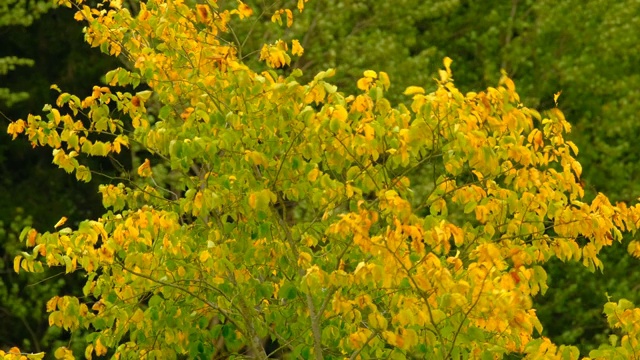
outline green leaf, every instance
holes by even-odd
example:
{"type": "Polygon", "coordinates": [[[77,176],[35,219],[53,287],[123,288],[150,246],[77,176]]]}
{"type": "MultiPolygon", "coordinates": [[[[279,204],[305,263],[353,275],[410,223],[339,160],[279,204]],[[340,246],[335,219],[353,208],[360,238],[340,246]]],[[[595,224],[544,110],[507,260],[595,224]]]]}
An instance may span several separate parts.
{"type": "Polygon", "coordinates": [[[474,211],[477,206],[477,202],[476,201],[472,201],[468,203],[467,203],[464,208],[464,213],[467,214],[468,214],[474,211]]]}
{"type": "Polygon", "coordinates": [[[332,118],[329,123],[329,127],[332,132],[336,133],[340,130],[342,123],[339,119],[336,118],[332,118]]]}
{"type": "Polygon", "coordinates": [[[76,176],[77,180],[85,182],[90,182],[91,180],[91,173],[89,169],[83,165],[80,165],[76,170],[76,176]]]}
{"type": "Polygon", "coordinates": [[[288,300],[292,300],[296,298],[297,296],[297,290],[295,286],[291,283],[289,282],[285,282],[280,288],[278,292],[280,298],[282,298],[288,300]]]}

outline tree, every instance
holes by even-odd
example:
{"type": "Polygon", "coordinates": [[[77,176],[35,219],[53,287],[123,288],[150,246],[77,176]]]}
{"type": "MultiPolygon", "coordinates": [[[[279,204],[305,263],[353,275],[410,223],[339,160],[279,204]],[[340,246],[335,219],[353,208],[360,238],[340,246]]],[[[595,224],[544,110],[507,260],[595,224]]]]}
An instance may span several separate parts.
{"type": "MultiPolygon", "coordinates": [[[[587,204],[579,179],[583,169],[574,156],[578,150],[565,136],[571,127],[557,107],[542,114],[521,104],[513,81],[504,74],[496,88],[463,94],[454,85],[450,59],[446,57],[433,93],[412,85],[405,90],[411,104],[394,106],[384,96],[391,83],[386,72],[364,71],[355,94],[346,96],[329,82],[334,70],[321,71],[307,84],[298,83],[299,69],[282,76],[276,70],[255,71],[240,60],[241,43],[231,21],[251,19],[260,9],[243,4],[148,1],[135,16],[116,1],[97,8],[62,0],[62,4],[79,8],[75,18],[87,21],[86,38],[91,45],[129,60],[133,69],[117,68],[106,75],[107,86],[95,86],[85,99],[61,91],[55,105],[45,106],[46,116],[32,115],[12,123],[7,130],[14,138],[24,133],[34,146],[53,147],[53,162],[82,182],[104,175],[87,165],[86,158],[112,156],[115,164],[124,151],[146,159],[117,177],[105,177],[100,190],[106,213],[98,219],[82,221],[74,230],[61,219],[53,233],[26,228],[19,237],[32,249],[15,258],[14,269],[35,272],[56,266],[87,276],[82,294],[56,296],[47,303],[50,324],[71,331],[88,330],[86,356],[112,354],[124,358],[244,356],[261,359],[271,355],[320,359],[346,357],[500,358],[511,353],[532,358],[578,358],[576,347],[555,345],[539,333],[543,331],[530,298],[547,290],[546,272],[541,265],[552,259],[581,263],[592,272],[603,267],[597,253],[637,229],[640,207],[612,203],[601,193],[587,204]]],[[[604,305],[611,327],[620,330],[620,340],[591,353],[591,358],[630,358],[638,349],[637,310],[628,300],[604,305]]],[[[260,57],[270,68],[283,68],[304,51],[299,42],[278,40],[259,49],[260,57]]],[[[289,23],[296,9],[277,9],[273,17],[289,23]]],[[[71,350],[61,347],[53,355],[69,359],[71,350]]],[[[628,251],[637,257],[640,243],[629,242],[628,251]]],[[[19,357],[20,350],[12,349],[6,357],[19,357]]]]}
{"type": "MultiPolygon", "coordinates": [[[[499,82],[501,67],[517,83],[522,102],[540,111],[554,105],[553,94],[562,90],[559,105],[576,130],[568,136],[581,149],[580,161],[584,169],[585,198],[592,199],[600,192],[606,193],[612,201],[634,201],[640,194],[637,135],[640,131],[634,115],[639,112],[637,64],[640,55],[631,44],[639,43],[637,28],[639,3],[632,1],[593,0],[588,2],[568,0],[562,2],[542,0],[487,1],[413,0],[386,2],[367,0],[358,1],[324,0],[308,4],[321,11],[307,12],[282,35],[289,39],[298,36],[308,51],[296,62],[310,76],[328,67],[337,67],[338,73],[332,80],[345,93],[356,91],[355,79],[366,69],[371,68],[387,72],[393,84],[384,96],[394,103],[406,101],[401,92],[409,85],[420,85],[431,89],[443,56],[450,56],[456,63],[456,86],[464,92],[494,86],[499,82]]],[[[625,248],[609,248],[601,256],[605,269],[603,274],[595,277],[579,266],[568,266],[557,261],[544,264],[553,287],[545,296],[535,296],[534,302],[538,317],[545,323],[545,334],[558,343],[579,344],[584,356],[611,334],[607,324],[599,315],[607,293],[614,299],[626,298],[636,302],[640,301],[636,285],[640,281],[635,260],[627,258],[625,248]],[[574,303],[580,303],[581,313],[573,312],[574,303]]]]}

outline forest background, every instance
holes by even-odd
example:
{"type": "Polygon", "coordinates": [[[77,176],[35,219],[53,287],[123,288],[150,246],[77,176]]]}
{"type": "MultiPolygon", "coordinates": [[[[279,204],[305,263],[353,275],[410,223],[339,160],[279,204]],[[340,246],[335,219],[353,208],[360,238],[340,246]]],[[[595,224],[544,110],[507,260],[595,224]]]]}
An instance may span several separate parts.
{"type": "MultiPolygon", "coordinates": [[[[405,0],[383,1],[318,0],[309,2],[307,11],[287,30],[272,28],[268,16],[251,31],[266,38],[298,38],[307,51],[293,66],[302,68],[307,77],[333,66],[338,70],[333,82],[344,92],[353,93],[356,81],[367,68],[387,72],[391,78],[390,100],[407,101],[401,94],[408,85],[420,85],[429,90],[445,55],[453,59],[457,86],[465,92],[497,85],[502,68],[513,78],[526,106],[543,110],[553,105],[553,95],[562,90],[558,105],[575,128],[569,137],[582,149],[578,158],[583,166],[583,178],[588,199],[603,191],[613,201],[635,201],[640,195],[640,123],[637,118],[640,108],[640,3],[636,1],[583,0],[548,1],[515,0],[507,1],[405,0]]],[[[63,213],[71,223],[99,216],[103,211],[95,183],[81,184],[51,163],[51,151],[31,148],[27,141],[10,141],[8,136],[0,144],[0,324],[15,324],[11,327],[0,326],[0,348],[16,345],[33,352],[48,351],[62,345],[83,349],[82,338],[69,339],[68,334],[49,326],[44,304],[53,295],[74,292],[82,281],[51,272],[18,277],[10,268],[20,245],[17,238],[24,225],[50,231],[63,213]]],[[[82,24],[73,21],[73,10],[51,7],[48,2],[0,0],[0,106],[3,134],[10,121],[35,113],[58,96],[48,88],[53,82],[71,93],[84,93],[101,81],[101,75],[122,63],[91,48],[83,41],[82,24]]],[[[640,302],[638,263],[621,246],[603,249],[604,272],[593,275],[579,264],[547,263],[550,291],[533,299],[546,335],[559,344],[577,344],[584,355],[608,338],[608,327],[601,308],[606,299],[626,298],[636,303],[640,302]]],[[[109,159],[94,159],[96,168],[113,169],[109,159]]],[[[125,7],[137,8],[136,1],[125,2],[125,7]]]]}

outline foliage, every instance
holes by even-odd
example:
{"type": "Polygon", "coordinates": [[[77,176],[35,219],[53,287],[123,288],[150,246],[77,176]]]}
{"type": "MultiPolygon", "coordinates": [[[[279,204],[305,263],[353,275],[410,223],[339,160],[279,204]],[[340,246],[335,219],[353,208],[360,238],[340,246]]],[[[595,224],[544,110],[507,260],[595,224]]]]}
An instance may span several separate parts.
{"type": "MultiPolygon", "coordinates": [[[[368,67],[386,71],[394,84],[384,95],[393,102],[407,101],[400,93],[408,86],[418,84],[432,90],[431,78],[436,77],[441,58],[448,55],[456,62],[456,86],[465,91],[494,86],[500,79],[500,69],[504,69],[515,82],[524,103],[538,110],[553,106],[553,94],[563,90],[558,104],[577,129],[569,137],[581,148],[580,158],[584,171],[582,178],[585,185],[586,198],[591,199],[599,192],[604,192],[613,200],[633,201],[640,196],[638,145],[639,123],[635,115],[640,111],[638,73],[635,64],[640,63],[640,54],[633,45],[640,42],[638,28],[640,5],[634,1],[592,0],[588,2],[571,0],[561,2],[544,0],[484,1],[363,1],[325,0],[312,2],[308,5],[318,10],[306,13],[281,35],[287,38],[300,37],[306,53],[294,63],[304,68],[309,76],[328,67],[337,67],[338,72],[332,81],[348,94],[356,90],[356,80],[368,67]]],[[[640,280],[633,261],[624,258],[624,251],[610,250],[602,259],[605,265],[604,275],[596,279],[582,269],[553,262],[544,265],[555,287],[547,295],[534,298],[539,317],[546,321],[545,333],[559,343],[580,343],[583,355],[596,346],[610,332],[606,322],[598,316],[607,291],[615,299],[626,297],[635,302],[639,301],[636,285],[640,280]],[[582,306],[578,313],[566,299],[571,299],[582,306]]],[[[258,34],[275,32],[251,24],[258,34]]],[[[412,186],[429,181],[417,176],[412,186]]],[[[424,174],[428,180],[432,174],[424,174]]]]}
{"type": "MultiPolygon", "coordinates": [[[[110,54],[128,58],[134,69],[117,68],[106,75],[107,86],[96,86],[85,99],[62,91],[54,106],[45,106],[46,117],[34,115],[11,123],[7,131],[15,138],[24,132],[33,146],[53,147],[53,162],[82,182],[102,174],[88,165],[87,157],[104,157],[130,151],[147,159],[116,178],[108,178],[99,189],[107,212],[97,220],[85,220],[73,229],[60,220],[54,233],[25,228],[20,237],[31,250],[14,258],[15,271],[41,272],[46,266],[87,274],[82,296],[54,296],[47,304],[50,325],[72,331],[89,330],[86,357],[114,354],[120,358],[246,356],[265,359],[267,339],[281,356],[309,358],[371,357],[492,358],[518,353],[529,358],[578,358],[576,347],[554,345],[542,332],[531,297],[547,290],[547,274],[541,265],[552,259],[580,263],[591,271],[603,268],[598,253],[637,229],[640,205],[612,204],[602,193],[587,203],[579,180],[583,166],[574,158],[578,147],[564,137],[571,127],[557,107],[543,114],[522,105],[512,80],[503,74],[499,86],[464,94],[455,87],[447,57],[433,93],[412,85],[405,90],[411,104],[394,106],[384,97],[391,83],[386,72],[364,71],[354,95],[346,96],[328,81],[335,70],[320,71],[308,84],[298,83],[299,69],[283,77],[271,70],[255,72],[237,56],[242,50],[223,39],[236,35],[229,21],[249,19],[257,10],[241,2],[196,4],[158,0],[142,4],[135,15],[115,1],[95,9],[78,2],[77,20],[87,20],[86,41],[110,54]],[[433,181],[420,183],[415,179],[429,170],[433,181]]],[[[620,340],[591,353],[592,358],[630,357],[638,348],[637,309],[624,300],[604,305],[611,327],[621,329],[620,340]]],[[[298,42],[278,40],[259,49],[260,59],[271,67],[283,67],[304,51],[298,42]]],[[[60,359],[72,357],[71,350],[61,347],[53,354],[60,359]]],[[[296,9],[276,9],[276,16],[293,17],[296,9]]],[[[638,242],[628,243],[629,252],[638,256],[638,242]]]]}
{"type": "Polygon", "coordinates": [[[65,279],[60,276],[63,272],[56,270],[50,270],[44,273],[32,274],[28,276],[20,276],[11,270],[15,255],[22,250],[22,244],[17,240],[22,228],[33,225],[33,221],[29,216],[25,217],[21,208],[16,208],[13,220],[7,223],[0,221],[0,243],[4,244],[0,253],[0,268],[5,269],[0,277],[0,323],[5,324],[14,324],[10,326],[3,326],[0,330],[0,338],[3,346],[8,344],[19,345],[39,353],[46,349],[65,345],[60,340],[68,337],[60,329],[48,326],[47,322],[42,322],[47,316],[44,305],[46,300],[62,292],[68,292],[69,278],[65,279]],[[23,327],[26,331],[20,331],[23,327]]]}
{"type": "MultiPolygon", "coordinates": [[[[640,131],[634,117],[640,106],[638,99],[638,73],[635,66],[640,60],[634,45],[640,41],[638,27],[640,5],[634,1],[593,0],[586,3],[578,0],[558,1],[544,0],[483,1],[433,0],[426,1],[408,0],[389,2],[373,1],[320,0],[308,4],[314,11],[301,14],[290,28],[276,30],[266,25],[272,14],[262,13],[263,22],[244,22],[237,25],[243,35],[253,32],[258,35],[239,39],[242,43],[256,45],[264,40],[263,34],[291,39],[298,37],[306,51],[302,57],[293,60],[293,64],[306,72],[302,79],[311,80],[314,74],[328,68],[336,68],[338,72],[333,82],[346,93],[357,91],[355,83],[365,69],[374,68],[388,73],[393,83],[386,96],[394,103],[407,100],[401,94],[407,86],[418,85],[431,89],[443,57],[448,56],[456,61],[456,85],[466,91],[494,86],[499,80],[501,68],[519,85],[519,93],[529,106],[539,110],[553,106],[552,95],[561,90],[560,106],[578,129],[571,137],[582,150],[581,160],[585,166],[586,191],[593,196],[599,191],[608,193],[612,199],[630,201],[640,196],[640,187],[634,180],[638,178],[637,135],[640,131]]],[[[251,52],[243,52],[245,59],[251,63],[251,52]]]]}

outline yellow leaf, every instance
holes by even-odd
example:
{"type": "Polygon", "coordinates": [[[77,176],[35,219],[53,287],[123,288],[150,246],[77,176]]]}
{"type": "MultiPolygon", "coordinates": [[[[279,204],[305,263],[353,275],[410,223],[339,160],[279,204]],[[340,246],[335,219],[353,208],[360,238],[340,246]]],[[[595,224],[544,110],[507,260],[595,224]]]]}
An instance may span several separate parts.
{"type": "Polygon", "coordinates": [[[375,137],[375,129],[371,126],[369,124],[365,124],[363,128],[364,130],[365,135],[365,139],[369,141],[373,140],[375,137]]]}
{"type": "Polygon", "coordinates": [[[640,242],[634,240],[630,242],[627,249],[628,253],[637,258],[640,258],[640,242]]]}
{"type": "Polygon", "coordinates": [[[332,114],[332,118],[334,118],[344,122],[345,121],[347,120],[348,115],[347,111],[343,106],[339,105],[338,104],[332,114]]]}
{"type": "Polygon", "coordinates": [[[257,204],[256,201],[256,195],[257,194],[253,193],[249,195],[249,206],[253,209],[255,209],[257,204]]]}
{"type": "Polygon", "coordinates": [[[294,39],[292,42],[292,54],[295,55],[299,56],[303,55],[304,51],[304,50],[299,41],[294,39]]]}
{"type": "Polygon", "coordinates": [[[97,356],[101,356],[106,354],[107,353],[107,349],[101,342],[100,338],[99,337],[96,341],[95,346],[95,351],[97,356]]]}
{"type": "Polygon", "coordinates": [[[311,263],[311,260],[312,258],[310,254],[306,252],[301,252],[299,255],[298,261],[297,262],[299,266],[306,267],[311,263]]]}
{"type": "Polygon", "coordinates": [[[472,173],[477,176],[478,180],[481,181],[482,181],[484,177],[482,173],[476,170],[472,170],[472,173]]]}
{"type": "Polygon", "coordinates": [[[275,11],[271,18],[271,22],[276,23],[276,22],[281,25],[282,25],[282,21],[281,18],[283,12],[285,12],[281,9],[275,11]]]}
{"type": "Polygon", "coordinates": [[[206,5],[198,4],[196,5],[196,9],[198,16],[198,20],[202,22],[207,22],[209,18],[209,7],[206,5]]]}
{"type": "Polygon", "coordinates": [[[448,57],[445,57],[443,61],[443,63],[445,67],[447,73],[450,77],[451,73],[450,66],[452,62],[452,59],[448,57]]]}
{"type": "Polygon", "coordinates": [[[571,162],[571,167],[575,174],[576,174],[577,178],[580,178],[582,172],[582,168],[581,164],[577,161],[576,162],[575,160],[571,162]]]}
{"type": "Polygon", "coordinates": [[[557,107],[558,104],[558,99],[560,96],[562,92],[563,91],[560,91],[554,94],[554,102],[557,107]]]}
{"type": "Polygon", "coordinates": [[[19,273],[20,269],[20,263],[22,258],[23,257],[19,255],[14,258],[14,271],[17,273],[19,273]]]}
{"type": "Polygon", "coordinates": [[[377,73],[374,71],[370,70],[366,70],[365,72],[364,70],[364,76],[370,78],[376,79],[377,77],[377,73]]]}
{"type": "MultiPolygon", "coordinates": [[[[45,352],[42,352],[38,353],[32,353],[27,355],[26,358],[26,359],[31,360],[40,360],[44,358],[45,356],[45,352]]],[[[24,358],[23,356],[21,359],[24,358]]]]}
{"type": "Polygon", "coordinates": [[[390,80],[388,74],[385,72],[381,72],[379,73],[380,79],[380,83],[383,85],[384,89],[385,90],[389,90],[388,89],[390,86],[390,80]]]}
{"type": "Polygon", "coordinates": [[[194,198],[193,203],[193,212],[194,216],[198,216],[202,207],[203,201],[203,193],[199,191],[194,198]]]}
{"type": "Polygon", "coordinates": [[[293,15],[291,11],[292,10],[286,9],[285,8],[285,12],[287,17],[287,27],[291,27],[293,23],[293,15]]]}
{"type": "Polygon", "coordinates": [[[408,87],[407,87],[403,94],[405,95],[424,94],[425,92],[425,91],[422,87],[414,86],[410,86],[408,87]]]}
{"type": "Polygon", "coordinates": [[[51,112],[53,115],[55,125],[58,125],[60,123],[60,119],[61,117],[59,111],[56,109],[51,109],[51,112]]]}
{"type": "Polygon", "coordinates": [[[239,15],[241,19],[249,17],[253,14],[253,10],[247,5],[244,3],[240,1],[239,2],[239,6],[237,10],[237,12],[239,15]]]}
{"type": "Polygon", "coordinates": [[[144,163],[138,167],[137,172],[139,176],[144,177],[148,177],[152,175],[151,164],[150,166],[150,161],[149,159],[145,159],[144,163]]]}
{"type": "Polygon", "coordinates": [[[387,320],[378,312],[373,312],[368,315],[369,325],[376,329],[386,329],[387,327],[387,320]]]}
{"type": "Polygon", "coordinates": [[[362,78],[357,81],[357,85],[358,89],[365,91],[369,90],[369,88],[372,82],[372,79],[367,77],[363,78],[362,78]]]}
{"type": "Polygon", "coordinates": [[[534,145],[534,149],[536,150],[544,145],[543,134],[539,129],[533,129],[531,133],[530,133],[528,137],[528,141],[534,145]]]}
{"type": "Polygon", "coordinates": [[[245,150],[245,160],[249,161],[250,160],[253,165],[267,167],[268,165],[268,160],[266,156],[262,153],[255,151],[251,151],[247,150],[246,152],[245,150]]]}
{"type": "Polygon", "coordinates": [[[320,170],[316,168],[314,168],[308,173],[307,178],[310,182],[315,182],[320,173],[320,170]]]}
{"type": "Polygon", "coordinates": [[[484,226],[484,230],[485,234],[486,234],[490,237],[492,237],[495,233],[495,228],[489,223],[484,226]]]}
{"type": "Polygon", "coordinates": [[[71,350],[70,350],[65,347],[59,347],[54,353],[55,358],[57,359],[61,359],[66,360],[75,359],[71,350]]]}
{"type": "Polygon", "coordinates": [[[281,39],[274,45],[269,45],[265,44],[260,52],[260,60],[265,60],[267,63],[267,65],[273,68],[279,68],[290,63],[290,56],[286,53],[287,45],[281,39]]]}
{"type": "Polygon", "coordinates": [[[455,244],[459,247],[463,245],[464,243],[464,234],[462,229],[452,224],[448,224],[448,227],[452,234],[453,235],[455,244]]]}
{"type": "Polygon", "coordinates": [[[53,84],[50,87],[50,89],[58,91],[60,93],[61,91],[59,87],[57,86],[59,85],[53,84]]]}
{"type": "Polygon", "coordinates": [[[579,150],[577,146],[576,146],[574,142],[570,141],[566,141],[565,143],[571,148],[575,156],[576,155],[577,157],[579,150]]]}
{"type": "MultiPolygon", "coordinates": [[[[136,93],[136,96],[141,99],[141,100],[146,101],[151,97],[152,93],[152,91],[148,90],[144,90],[146,91],[141,91],[136,93]]],[[[200,6],[199,4],[198,6],[200,6]]]]}
{"type": "Polygon", "coordinates": [[[207,251],[205,250],[200,253],[199,258],[200,262],[206,262],[211,256],[211,254],[207,251]]]}
{"type": "Polygon", "coordinates": [[[25,124],[24,120],[21,120],[21,119],[16,121],[9,124],[7,129],[7,133],[12,136],[13,134],[12,139],[16,139],[17,135],[23,132],[25,128],[25,124]]]}
{"type": "Polygon", "coordinates": [[[64,225],[67,220],[67,218],[63,216],[54,226],[54,228],[57,228],[63,225],[64,225]]]}
{"type": "Polygon", "coordinates": [[[93,359],[92,358],[92,355],[94,347],[93,344],[88,344],[85,350],[85,358],[89,360],[93,359]]]}
{"type": "Polygon", "coordinates": [[[46,311],[48,312],[52,312],[56,310],[57,304],[59,298],[58,296],[54,296],[54,297],[47,301],[46,306],[46,311]]]}

